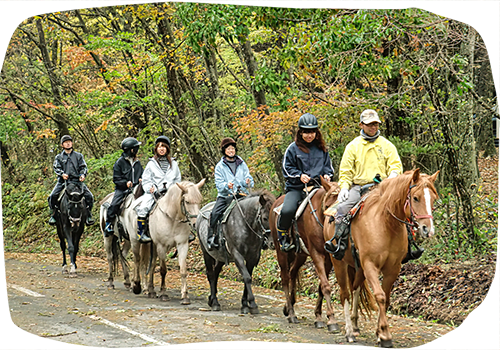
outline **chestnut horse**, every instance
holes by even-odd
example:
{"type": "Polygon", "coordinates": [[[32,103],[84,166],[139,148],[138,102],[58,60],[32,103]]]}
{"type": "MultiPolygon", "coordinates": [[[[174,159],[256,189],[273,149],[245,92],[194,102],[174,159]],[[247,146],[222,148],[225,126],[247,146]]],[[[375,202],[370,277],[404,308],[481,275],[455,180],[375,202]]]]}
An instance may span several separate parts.
{"type": "MultiPolygon", "coordinates": [[[[333,308],[331,304],[331,287],[328,280],[328,275],[332,268],[332,264],[324,249],[323,226],[324,217],[323,213],[325,209],[335,201],[338,193],[338,185],[328,182],[321,178],[322,187],[314,194],[304,211],[290,231],[293,238],[298,234],[303,242],[300,252],[293,250],[289,252],[284,252],[280,250],[277,233],[277,222],[278,214],[273,210],[282,204],[285,196],[281,196],[276,200],[271,208],[269,219],[271,232],[273,239],[279,265],[283,290],[286,298],[286,303],[283,309],[284,314],[290,323],[299,323],[293,307],[296,301],[296,289],[297,279],[300,268],[305,262],[309,255],[312,259],[319,279],[318,298],[315,310],[315,328],[321,328],[325,326],[322,320],[322,302],[324,297],[326,301],[326,310],[328,321],[328,331],[336,332],[340,330],[333,317],[333,308]],[[297,233],[294,227],[299,228],[297,233]]],[[[299,247],[299,242],[295,242],[295,246],[299,247]]]]}
{"type": "MultiPolygon", "coordinates": [[[[369,193],[364,202],[364,206],[351,221],[351,236],[344,258],[340,261],[330,256],[335,272],[336,278],[340,288],[340,296],[344,311],[347,341],[351,342],[355,340],[354,336],[359,334],[358,319],[359,291],[366,279],[371,287],[379,309],[378,324],[376,332],[381,347],[392,347],[392,338],[386,316],[386,312],[390,303],[390,294],[394,283],[400,273],[402,262],[408,252],[408,235],[418,233],[424,237],[431,237],[435,232],[432,213],[433,203],[438,197],[434,184],[439,171],[431,176],[422,173],[417,169],[403,174],[391,179],[386,179],[369,193]],[[358,253],[360,265],[356,271],[355,276],[348,272],[356,266],[356,257],[353,257],[351,247],[352,241],[358,253]],[[349,294],[348,287],[355,291],[352,302],[352,315],[349,315],[349,294]],[[380,273],[383,277],[381,284],[379,279],[380,273]]],[[[325,219],[324,239],[327,240],[334,236],[335,227],[334,220],[325,219]]]]}

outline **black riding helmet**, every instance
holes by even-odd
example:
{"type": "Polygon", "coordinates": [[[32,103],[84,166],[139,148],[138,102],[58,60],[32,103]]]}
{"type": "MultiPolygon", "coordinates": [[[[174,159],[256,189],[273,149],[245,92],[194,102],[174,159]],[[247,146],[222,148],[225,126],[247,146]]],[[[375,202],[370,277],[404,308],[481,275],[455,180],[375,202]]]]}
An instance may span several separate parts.
{"type": "Polygon", "coordinates": [[[142,144],[138,140],[132,137],[127,137],[122,141],[121,146],[122,150],[127,154],[133,156],[137,154],[139,147],[142,144]]]}
{"type": "Polygon", "coordinates": [[[307,113],[302,115],[299,119],[298,123],[298,127],[304,129],[316,129],[318,128],[318,124],[317,119],[313,114],[307,113]]]}
{"type": "Polygon", "coordinates": [[[170,144],[170,139],[166,136],[159,136],[155,141],[155,145],[159,143],[159,142],[163,142],[164,143],[170,148],[171,142],[170,144]]]}
{"type": "Polygon", "coordinates": [[[220,146],[222,154],[225,155],[225,149],[229,146],[231,145],[235,147],[236,152],[237,152],[236,141],[233,139],[229,137],[226,138],[225,138],[221,141],[221,145],[220,146]]]}
{"type": "Polygon", "coordinates": [[[73,141],[71,137],[72,136],[66,135],[62,136],[62,137],[60,141],[61,146],[64,142],[70,140],[68,141],[73,141]]]}

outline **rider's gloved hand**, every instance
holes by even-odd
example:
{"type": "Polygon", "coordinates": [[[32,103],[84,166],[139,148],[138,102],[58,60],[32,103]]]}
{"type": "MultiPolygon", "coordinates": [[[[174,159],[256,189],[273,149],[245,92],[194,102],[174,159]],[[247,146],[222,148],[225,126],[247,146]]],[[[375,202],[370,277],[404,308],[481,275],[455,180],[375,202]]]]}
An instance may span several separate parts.
{"type": "Polygon", "coordinates": [[[393,171],[389,174],[388,179],[396,177],[398,175],[397,171],[393,171]]]}
{"type": "Polygon", "coordinates": [[[348,199],[349,194],[349,190],[344,188],[342,188],[338,196],[338,200],[339,202],[343,202],[348,199]]]}

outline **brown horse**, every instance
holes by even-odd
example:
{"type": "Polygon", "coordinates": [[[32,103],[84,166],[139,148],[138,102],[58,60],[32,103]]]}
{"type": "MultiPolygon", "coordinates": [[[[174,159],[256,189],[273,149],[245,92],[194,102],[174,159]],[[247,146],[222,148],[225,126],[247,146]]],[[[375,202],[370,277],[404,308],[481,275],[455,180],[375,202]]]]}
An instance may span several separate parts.
{"type": "MultiPolygon", "coordinates": [[[[418,168],[391,179],[386,179],[376,188],[371,191],[364,202],[364,206],[351,221],[351,238],[342,262],[331,257],[337,280],[339,284],[341,302],[344,307],[344,313],[346,325],[346,337],[349,342],[355,341],[354,335],[359,334],[358,321],[358,306],[360,299],[359,294],[366,279],[371,287],[379,309],[378,325],[376,332],[381,347],[392,347],[392,338],[386,316],[386,312],[390,303],[390,294],[394,283],[400,273],[402,261],[406,256],[408,249],[408,234],[414,235],[418,233],[424,237],[431,237],[434,233],[434,228],[432,212],[433,203],[438,197],[434,184],[439,171],[431,176],[422,173],[418,168]],[[352,241],[357,250],[360,264],[355,274],[351,273],[356,265],[351,248],[352,241]],[[352,315],[349,315],[349,295],[348,287],[355,291],[352,302],[352,315]],[[383,277],[381,284],[379,280],[380,273],[383,277]]],[[[327,216],[325,220],[324,235],[325,241],[334,236],[335,224],[327,216]]]]}
{"type": "Polygon", "coordinates": [[[297,279],[300,268],[305,262],[308,256],[312,257],[316,272],[320,280],[317,301],[315,311],[316,318],[315,323],[316,328],[321,328],[325,326],[322,320],[322,302],[325,297],[328,323],[328,331],[336,332],[340,330],[333,317],[333,309],[331,303],[331,287],[328,280],[328,275],[332,268],[332,264],[324,249],[323,226],[324,217],[323,213],[325,209],[335,201],[338,193],[338,185],[328,182],[321,178],[322,187],[314,194],[303,213],[297,221],[298,232],[294,232],[294,224],[291,229],[291,235],[294,239],[297,233],[304,243],[295,242],[296,247],[301,246],[300,252],[293,251],[287,252],[281,252],[277,234],[277,222],[278,214],[273,210],[283,203],[284,195],[280,196],[274,203],[271,209],[269,219],[271,232],[281,271],[282,286],[286,297],[286,303],[283,309],[284,314],[290,323],[299,323],[293,307],[296,301],[296,289],[297,279]]]}

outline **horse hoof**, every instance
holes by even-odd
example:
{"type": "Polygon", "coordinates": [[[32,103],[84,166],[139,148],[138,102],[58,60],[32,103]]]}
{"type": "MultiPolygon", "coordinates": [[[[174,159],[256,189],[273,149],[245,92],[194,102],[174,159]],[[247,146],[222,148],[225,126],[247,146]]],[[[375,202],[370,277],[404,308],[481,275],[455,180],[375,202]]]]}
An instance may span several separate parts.
{"type": "Polygon", "coordinates": [[[161,295],[160,300],[164,302],[169,301],[170,299],[168,295],[164,294],[165,295],[161,295]]]}
{"type": "Polygon", "coordinates": [[[289,313],[287,308],[286,305],[283,307],[283,312],[284,316],[288,317],[289,313]]]}
{"type": "Polygon", "coordinates": [[[69,273],[68,268],[68,267],[69,266],[66,265],[62,266],[62,274],[66,274],[69,273]]]}
{"type": "Polygon", "coordinates": [[[393,346],[392,340],[380,340],[380,347],[387,348],[392,348],[393,346]]]}
{"type": "Polygon", "coordinates": [[[131,283],[130,282],[126,282],[125,281],[124,286],[126,289],[130,289],[131,285],[131,283]]]}
{"type": "Polygon", "coordinates": [[[212,311],[221,311],[221,309],[220,305],[212,305],[211,308],[212,311]]]}
{"type": "Polygon", "coordinates": [[[190,299],[188,298],[183,298],[181,302],[181,305],[190,305],[191,303],[190,304],[190,299]]]}
{"type": "Polygon", "coordinates": [[[241,310],[241,314],[248,314],[250,310],[248,307],[242,307],[241,310]]]}
{"type": "Polygon", "coordinates": [[[141,293],[141,287],[140,283],[134,283],[133,289],[132,289],[134,294],[136,294],[136,295],[141,293]]]}
{"type": "Polygon", "coordinates": [[[325,323],[322,321],[315,321],[314,324],[315,328],[320,329],[318,328],[323,328],[325,327],[325,323]]]}
{"type": "Polygon", "coordinates": [[[348,343],[351,343],[356,342],[356,338],[353,336],[346,336],[346,339],[348,343]]]}
{"type": "Polygon", "coordinates": [[[109,284],[108,286],[108,290],[114,290],[115,288],[116,287],[112,284],[109,284]]]}
{"type": "Polygon", "coordinates": [[[259,314],[259,310],[257,306],[256,308],[251,308],[249,309],[251,314],[254,315],[259,314]]]}
{"type": "Polygon", "coordinates": [[[328,331],[332,333],[338,333],[340,332],[340,328],[338,324],[329,324],[328,327],[328,331]]]}
{"type": "Polygon", "coordinates": [[[288,320],[289,323],[298,324],[299,322],[298,318],[295,316],[291,316],[293,317],[289,317],[288,320]]]}

